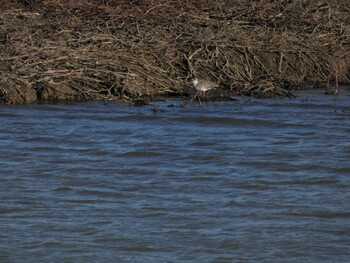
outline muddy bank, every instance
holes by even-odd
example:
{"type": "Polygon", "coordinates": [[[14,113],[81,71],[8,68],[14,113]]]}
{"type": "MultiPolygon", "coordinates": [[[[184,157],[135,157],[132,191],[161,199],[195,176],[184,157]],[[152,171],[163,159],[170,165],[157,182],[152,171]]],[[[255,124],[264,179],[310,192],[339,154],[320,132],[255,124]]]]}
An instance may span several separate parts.
{"type": "Polygon", "coordinates": [[[286,1],[252,1],[168,0],[116,1],[98,0],[76,1],[54,0],[12,0],[3,2],[0,11],[0,102],[7,104],[29,103],[39,100],[59,101],[68,100],[88,100],[95,99],[128,101],[143,98],[151,99],[156,97],[179,96],[188,97],[194,90],[189,80],[193,76],[209,79],[219,84],[219,96],[231,97],[238,94],[261,97],[291,96],[293,89],[312,87],[337,90],[337,82],[350,83],[350,9],[346,0],[338,1],[286,1]]]}

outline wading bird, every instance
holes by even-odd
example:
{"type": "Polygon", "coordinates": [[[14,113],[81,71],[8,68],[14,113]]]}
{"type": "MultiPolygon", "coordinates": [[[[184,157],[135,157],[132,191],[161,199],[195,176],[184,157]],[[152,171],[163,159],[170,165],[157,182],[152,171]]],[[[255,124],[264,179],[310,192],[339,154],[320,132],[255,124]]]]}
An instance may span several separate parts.
{"type": "Polygon", "coordinates": [[[206,92],[214,88],[218,87],[218,84],[215,83],[211,81],[203,79],[199,79],[196,77],[195,77],[192,82],[197,91],[197,92],[191,101],[195,99],[196,97],[198,100],[200,105],[201,105],[201,101],[200,98],[201,96],[204,100],[206,97],[206,92]]]}

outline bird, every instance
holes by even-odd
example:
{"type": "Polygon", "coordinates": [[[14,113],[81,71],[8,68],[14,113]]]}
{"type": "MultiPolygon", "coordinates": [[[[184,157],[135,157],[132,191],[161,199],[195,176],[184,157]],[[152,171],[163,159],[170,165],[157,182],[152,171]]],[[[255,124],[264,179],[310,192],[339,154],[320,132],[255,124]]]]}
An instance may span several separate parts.
{"type": "Polygon", "coordinates": [[[203,79],[198,79],[200,78],[195,77],[192,82],[193,86],[196,88],[197,92],[191,101],[196,98],[198,98],[199,103],[201,106],[200,95],[201,97],[201,94],[204,99],[206,96],[206,91],[208,91],[219,86],[215,83],[211,81],[203,79]]]}

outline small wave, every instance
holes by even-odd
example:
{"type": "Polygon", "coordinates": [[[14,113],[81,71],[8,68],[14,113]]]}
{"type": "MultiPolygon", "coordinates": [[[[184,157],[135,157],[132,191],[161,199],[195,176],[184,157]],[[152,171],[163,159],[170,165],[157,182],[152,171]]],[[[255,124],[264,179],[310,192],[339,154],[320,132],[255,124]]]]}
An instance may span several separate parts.
{"type": "Polygon", "coordinates": [[[68,186],[61,186],[63,187],[58,187],[54,189],[53,190],[53,191],[58,192],[68,192],[73,190],[74,189],[68,186]]]}
{"type": "Polygon", "coordinates": [[[346,211],[313,211],[309,212],[290,212],[282,213],[285,215],[297,217],[311,217],[325,219],[341,218],[345,219],[350,218],[350,212],[346,211]]]}
{"type": "Polygon", "coordinates": [[[121,198],[125,197],[123,198],[129,197],[129,195],[124,193],[116,192],[101,191],[95,190],[80,190],[82,191],[78,191],[77,194],[90,196],[103,197],[121,198]]]}
{"type": "Polygon", "coordinates": [[[146,157],[144,158],[152,157],[156,157],[161,155],[161,154],[156,152],[140,151],[132,151],[124,153],[117,155],[120,157],[129,158],[133,158],[146,157]]]}

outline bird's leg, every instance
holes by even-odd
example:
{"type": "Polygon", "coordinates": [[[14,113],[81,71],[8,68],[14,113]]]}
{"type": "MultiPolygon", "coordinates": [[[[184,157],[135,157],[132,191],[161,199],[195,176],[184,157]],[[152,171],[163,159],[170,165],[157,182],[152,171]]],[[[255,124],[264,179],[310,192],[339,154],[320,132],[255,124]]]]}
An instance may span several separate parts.
{"type": "Polygon", "coordinates": [[[201,95],[200,93],[198,97],[197,95],[197,97],[199,104],[200,106],[201,104],[200,96],[201,98],[200,94],[201,95]]]}
{"type": "Polygon", "coordinates": [[[198,98],[200,91],[198,91],[190,101],[191,103],[194,99],[198,98]]]}

